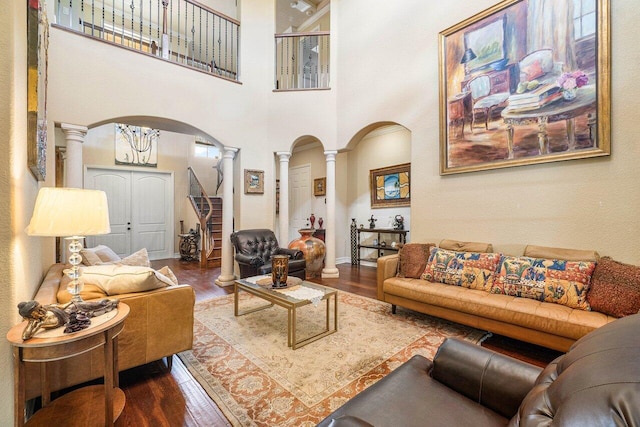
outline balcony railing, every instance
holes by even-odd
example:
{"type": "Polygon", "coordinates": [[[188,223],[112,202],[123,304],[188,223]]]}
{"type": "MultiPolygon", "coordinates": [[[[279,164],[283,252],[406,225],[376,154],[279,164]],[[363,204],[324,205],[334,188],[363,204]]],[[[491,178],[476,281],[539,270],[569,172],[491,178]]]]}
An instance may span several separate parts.
{"type": "Polygon", "coordinates": [[[321,32],[275,34],[275,90],[284,90],[326,89],[330,87],[330,32],[325,31],[321,32]]]}
{"type": "Polygon", "coordinates": [[[57,25],[121,46],[156,56],[160,58],[232,80],[238,80],[239,72],[239,22],[190,0],[56,0],[55,13],[57,25]]]}

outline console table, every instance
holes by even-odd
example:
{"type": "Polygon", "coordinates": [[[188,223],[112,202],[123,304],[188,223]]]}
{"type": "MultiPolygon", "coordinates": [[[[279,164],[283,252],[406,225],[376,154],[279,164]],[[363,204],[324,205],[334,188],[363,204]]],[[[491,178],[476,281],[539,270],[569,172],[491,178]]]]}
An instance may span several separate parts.
{"type": "Polygon", "coordinates": [[[67,334],[62,334],[62,327],[51,330],[41,330],[31,339],[23,341],[21,336],[27,321],[14,326],[7,334],[7,339],[13,348],[14,380],[14,426],[49,426],[53,425],[76,426],[101,426],[112,425],[124,409],[125,401],[124,392],[118,388],[118,354],[117,337],[124,327],[124,321],[129,313],[129,307],[120,301],[117,309],[102,316],[92,319],[92,325],[88,328],[78,332],[67,334]],[[93,385],[80,388],[51,401],[47,369],[48,362],[73,357],[98,347],[104,347],[104,385],[93,385]],[[41,363],[42,407],[25,423],[25,386],[26,382],[25,363],[41,363]],[[99,416],[100,411],[104,413],[104,417],[99,416]]]}
{"type": "Polygon", "coordinates": [[[396,243],[402,244],[406,243],[406,236],[409,230],[384,229],[385,228],[373,229],[369,229],[361,228],[357,230],[357,247],[358,257],[357,262],[359,266],[361,261],[368,261],[375,262],[378,257],[383,256],[383,251],[391,251],[396,252],[400,249],[397,245],[394,249],[390,244],[382,245],[381,235],[393,235],[398,237],[398,242],[396,243]],[[362,244],[361,235],[367,233],[376,235],[376,244],[362,244]],[[365,259],[361,257],[361,249],[375,249],[377,256],[365,259]]]}

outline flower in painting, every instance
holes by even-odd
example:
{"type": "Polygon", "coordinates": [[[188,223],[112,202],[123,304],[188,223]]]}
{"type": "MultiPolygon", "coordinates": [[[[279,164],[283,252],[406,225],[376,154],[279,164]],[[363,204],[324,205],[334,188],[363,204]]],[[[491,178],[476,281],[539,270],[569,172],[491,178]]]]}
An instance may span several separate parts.
{"type": "Polygon", "coordinates": [[[561,89],[566,90],[570,90],[582,87],[588,83],[588,76],[584,72],[580,70],[575,70],[577,71],[563,73],[558,79],[557,82],[561,89]]]}

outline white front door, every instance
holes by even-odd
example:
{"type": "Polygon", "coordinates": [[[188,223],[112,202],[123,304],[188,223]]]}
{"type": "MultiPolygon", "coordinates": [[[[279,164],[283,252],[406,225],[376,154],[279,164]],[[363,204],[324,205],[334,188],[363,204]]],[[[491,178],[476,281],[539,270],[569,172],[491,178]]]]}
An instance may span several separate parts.
{"type": "MultiPolygon", "coordinates": [[[[297,230],[310,226],[308,219],[311,213],[311,193],[310,170],[310,165],[302,165],[304,166],[293,167],[289,169],[289,239],[292,240],[296,239],[300,236],[297,230]]],[[[286,243],[280,243],[283,247],[286,243]]]]}
{"type": "Polygon", "coordinates": [[[104,190],[107,195],[112,233],[102,236],[94,236],[86,238],[86,246],[91,247],[101,243],[113,249],[119,256],[124,257],[143,248],[147,249],[150,259],[164,259],[173,257],[173,213],[174,209],[173,192],[173,175],[169,173],[96,168],[87,168],[84,182],[86,188],[104,190]]]}

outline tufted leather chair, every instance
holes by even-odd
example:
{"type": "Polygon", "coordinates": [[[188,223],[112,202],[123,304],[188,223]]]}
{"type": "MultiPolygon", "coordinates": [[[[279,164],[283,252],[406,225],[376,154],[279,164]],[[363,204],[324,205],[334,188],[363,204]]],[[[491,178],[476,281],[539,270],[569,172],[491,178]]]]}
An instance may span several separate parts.
{"type": "Polygon", "coordinates": [[[231,234],[230,238],[236,252],[235,259],[238,263],[240,268],[240,278],[267,274],[271,274],[271,257],[274,255],[288,255],[290,259],[288,275],[305,279],[305,269],[306,265],[303,253],[298,250],[294,250],[280,247],[273,231],[266,229],[250,229],[237,231],[231,234]]]}

